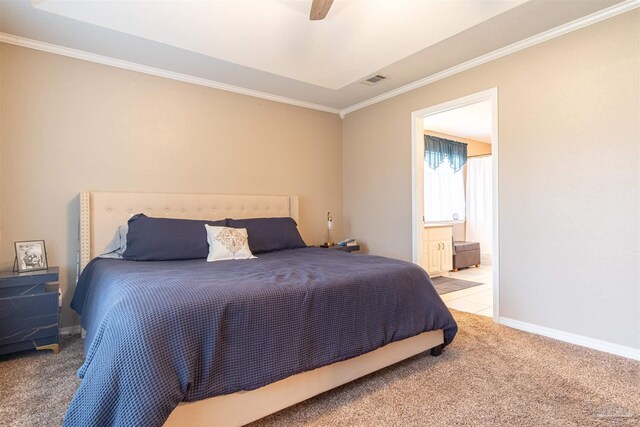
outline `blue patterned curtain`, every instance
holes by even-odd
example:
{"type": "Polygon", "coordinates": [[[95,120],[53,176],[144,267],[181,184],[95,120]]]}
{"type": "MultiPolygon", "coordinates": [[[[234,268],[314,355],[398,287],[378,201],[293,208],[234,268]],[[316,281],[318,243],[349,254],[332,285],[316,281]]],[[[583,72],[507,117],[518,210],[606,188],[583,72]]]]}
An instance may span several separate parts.
{"type": "Polygon", "coordinates": [[[424,135],[425,145],[425,160],[432,169],[436,170],[445,159],[445,157],[448,158],[449,163],[454,172],[458,172],[467,162],[467,144],[428,135],[424,135]]]}

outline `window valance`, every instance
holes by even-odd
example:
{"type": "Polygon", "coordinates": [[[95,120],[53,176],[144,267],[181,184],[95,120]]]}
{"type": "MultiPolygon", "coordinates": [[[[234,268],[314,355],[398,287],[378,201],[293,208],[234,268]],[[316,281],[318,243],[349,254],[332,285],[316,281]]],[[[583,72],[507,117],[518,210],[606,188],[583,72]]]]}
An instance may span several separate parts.
{"type": "Polygon", "coordinates": [[[435,137],[428,135],[424,135],[425,145],[425,160],[432,169],[437,169],[446,157],[448,160],[451,167],[455,172],[459,171],[467,161],[467,144],[442,138],[435,137]]]}

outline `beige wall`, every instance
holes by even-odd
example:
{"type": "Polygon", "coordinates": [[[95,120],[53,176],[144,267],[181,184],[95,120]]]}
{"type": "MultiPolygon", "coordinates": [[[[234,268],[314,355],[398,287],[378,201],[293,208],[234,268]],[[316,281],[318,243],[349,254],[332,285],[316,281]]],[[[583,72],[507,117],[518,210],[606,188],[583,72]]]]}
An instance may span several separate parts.
{"type": "Polygon", "coordinates": [[[371,252],[411,260],[411,112],[497,86],[499,95],[500,300],[500,316],[640,349],[639,192],[640,100],[640,11],[635,10],[395,97],[347,115],[343,124],[344,187],[345,232],[366,242],[371,252]]]}
{"type": "Polygon", "coordinates": [[[0,269],[11,268],[14,240],[46,239],[50,264],[63,266],[61,282],[64,293],[63,326],[78,323],[67,307],[73,289],[78,216],[77,193],[85,189],[98,190],[297,194],[301,196],[301,232],[309,244],[325,240],[325,211],[333,210],[338,236],[351,235],[364,242],[372,252],[411,260],[411,112],[493,87],[499,88],[500,182],[500,267],[502,316],[640,349],[639,195],[640,83],[640,11],[630,12],[349,114],[342,124],[337,116],[7,45],[0,46],[0,269]]]}
{"type": "Polygon", "coordinates": [[[319,243],[325,240],[326,212],[332,210],[336,223],[335,239],[341,238],[342,199],[341,122],[339,116],[179,82],[8,45],[0,44],[2,90],[0,100],[0,176],[1,214],[0,268],[9,270],[14,257],[13,244],[14,240],[45,239],[50,264],[62,266],[61,285],[64,293],[63,326],[77,324],[77,319],[68,307],[75,281],[75,258],[78,216],[77,195],[81,190],[262,194],[296,194],[300,196],[301,232],[307,243],[319,243]]]}

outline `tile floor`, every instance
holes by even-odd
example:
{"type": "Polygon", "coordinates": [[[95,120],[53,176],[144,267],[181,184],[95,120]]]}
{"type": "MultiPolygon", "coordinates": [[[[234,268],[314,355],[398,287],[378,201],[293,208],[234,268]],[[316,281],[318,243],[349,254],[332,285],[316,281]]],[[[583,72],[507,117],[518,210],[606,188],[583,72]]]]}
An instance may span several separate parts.
{"type": "Polygon", "coordinates": [[[492,270],[491,266],[481,265],[479,268],[473,267],[462,269],[457,272],[448,272],[444,276],[465,280],[484,283],[481,285],[442,295],[441,297],[448,307],[461,311],[473,313],[490,317],[493,317],[493,297],[492,270]]]}

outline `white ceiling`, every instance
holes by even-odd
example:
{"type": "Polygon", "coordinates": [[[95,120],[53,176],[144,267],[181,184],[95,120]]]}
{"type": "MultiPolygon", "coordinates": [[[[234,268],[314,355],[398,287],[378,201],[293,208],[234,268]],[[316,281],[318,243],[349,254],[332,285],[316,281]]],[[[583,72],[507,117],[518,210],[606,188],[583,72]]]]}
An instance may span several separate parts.
{"type": "Polygon", "coordinates": [[[485,143],[491,143],[492,111],[491,100],[485,101],[450,110],[429,116],[424,118],[424,129],[457,137],[466,138],[485,143]]]}
{"type": "Polygon", "coordinates": [[[336,0],[324,21],[309,21],[310,0],[158,1],[131,0],[107,1],[39,0],[34,7],[77,20],[248,67],[334,90],[363,79],[384,67],[467,29],[527,1],[523,0],[336,0]]]}
{"type": "Polygon", "coordinates": [[[469,62],[510,48],[541,33],[557,34],[554,29],[601,11],[608,17],[608,8],[627,11],[635,0],[357,0],[336,0],[325,21],[309,22],[308,17],[311,0],[211,0],[207,1],[109,0],[0,0],[0,42],[12,43],[101,63],[326,111],[347,112],[396,90],[469,62]],[[373,86],[364,86],[360,81],[378,71],[390,77],[373,86]]]}

